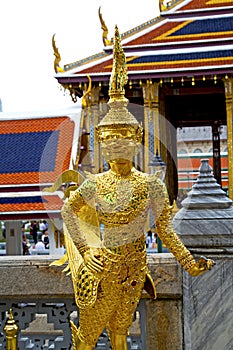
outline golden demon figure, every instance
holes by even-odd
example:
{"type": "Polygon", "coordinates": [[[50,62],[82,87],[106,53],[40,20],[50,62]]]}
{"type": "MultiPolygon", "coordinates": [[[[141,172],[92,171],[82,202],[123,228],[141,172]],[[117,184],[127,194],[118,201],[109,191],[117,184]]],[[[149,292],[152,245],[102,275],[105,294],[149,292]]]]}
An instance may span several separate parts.
{"type": "Polygon", "coordinates": [[[124,86],[127,81],[127,73],[124,53],[121,46],[119,33],[116,26],[115,35],[113,65],[109,91],[110,101],[110,110],[98,125],[96,131],[105,159],[109,162],[110,170],[105,172],[89,176],[71,195],[63,207],[62,212],[66,237],[66,247],[74,288],[76,302],[80,312],[80,320],[78,329],[72,322],[72,337],[75,350],[90,350],[94,348],[98,338],[105,327],[110,337],[111,345],[114,350],[127,350],[127,344],[126,337],[144,287],[154,299],[156,295],[152,279],[148,271],[145,244],[145,236],[144,232],[149,210],[152,209],[156,225],[157,234],[183,267],[187,271],[193,276],[197,276],[212,268],[213,261],[202,258],[196,262],[190,252],[182,243],[174,231],[171,222],[171,210],[166,189],[158,174],[150,175],[139,171],[134,168],[132,161],[134,156],[138,153],[142,138],[142,128],[134,117],[127,109],[128,100],[124,97],[124,86]]]}

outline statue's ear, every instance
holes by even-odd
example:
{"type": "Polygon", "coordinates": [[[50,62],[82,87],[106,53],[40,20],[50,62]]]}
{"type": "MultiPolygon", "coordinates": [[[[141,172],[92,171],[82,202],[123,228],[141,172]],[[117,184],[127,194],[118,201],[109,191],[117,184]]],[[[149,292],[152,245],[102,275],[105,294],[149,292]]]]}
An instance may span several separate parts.
{"type": "Polygon", "coordinates": [[[136,131],[136,137],[137,141],[141,143],[142,142],[143,134],[143,129],[141,125],[139,125],[136,131]]]}

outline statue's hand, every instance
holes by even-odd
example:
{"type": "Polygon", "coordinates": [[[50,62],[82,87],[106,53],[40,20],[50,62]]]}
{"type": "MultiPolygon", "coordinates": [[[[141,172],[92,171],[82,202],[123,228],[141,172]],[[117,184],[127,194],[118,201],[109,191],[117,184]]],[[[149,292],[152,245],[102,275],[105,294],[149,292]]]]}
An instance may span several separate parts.
{"type": "Polygon", "coordinates": [[[98,273],[103,271],[103,269],[102,254],[101,249],[94,248],[90,248],[84,255],[84,262],[87,268],[93,273],[98,273]]]}
{"type": "Polygon", "coordinates": [[[194,277],[202,274],[211,269],[214,264],[215,266],[215,262],[213,260],[205,258],[206,257],[200,257],[200,259],[196,262],[194,266],[187,270],[190,275],[194,277]]]}

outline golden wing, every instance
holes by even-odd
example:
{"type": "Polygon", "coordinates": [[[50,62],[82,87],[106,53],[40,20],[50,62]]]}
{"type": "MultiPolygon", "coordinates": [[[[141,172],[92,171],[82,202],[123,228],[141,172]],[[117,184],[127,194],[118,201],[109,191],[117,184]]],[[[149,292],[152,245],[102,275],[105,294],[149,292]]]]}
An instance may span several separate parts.
{"type": "Polygon", "coordinates": [[[73,186],[69,187],[64,191],[65,197],[69,197],[69,193],[72,189],[73,190],[79,186],[85,179],[85,177],[79,172],[75,170],[66,170],[58,177],[54,184],[50,187],[45,187],[43,190],[43,192],[50,192],[50,193],[54,192],[60,188],[64,183],[70,183],[72,182],[77,184],[77,186],[73,186]]]}

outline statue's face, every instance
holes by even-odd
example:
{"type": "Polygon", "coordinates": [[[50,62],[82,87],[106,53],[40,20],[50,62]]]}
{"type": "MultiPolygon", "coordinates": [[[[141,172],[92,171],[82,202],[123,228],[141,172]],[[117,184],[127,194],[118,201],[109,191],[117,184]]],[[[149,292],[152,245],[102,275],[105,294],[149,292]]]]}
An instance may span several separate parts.
{"type": "Polygon", "coordinates": [[[99,136],[100,142],[105,142],[109,140],[116,139],[134,139],[135,133],[135,129],[131,130],[128,128],[121,128],[117,127],[118,128],[106,128],[105,130],[101,130],[99,133],[99,136]]]}
{"type": "Polygon", "coordinates": [[[119,159],[124,160],[128,160],[132,161],[134,156],[138,153],[140,147],[140,143],[137,143],[131,139],[127,138],[123,138],[119,135],[115,135],[108,139],[101,142],[101,147],[102,153],[104,157],[107,161],[117,160],[119,159]]]}
{"type": "Polygon", "coordinates": [[[103,127],[100,129],[97,128],[97,136],[101,146],[102,153],[104,157],[107,161],[120,160],[118,159],[124,160],[128,160],[132,161],[134,156],[138,153],[141,145],[142,135],[142,130],[141,126],[132,126],[128,125],[126,126],[112,125],[109,127],[103,127]]]}

